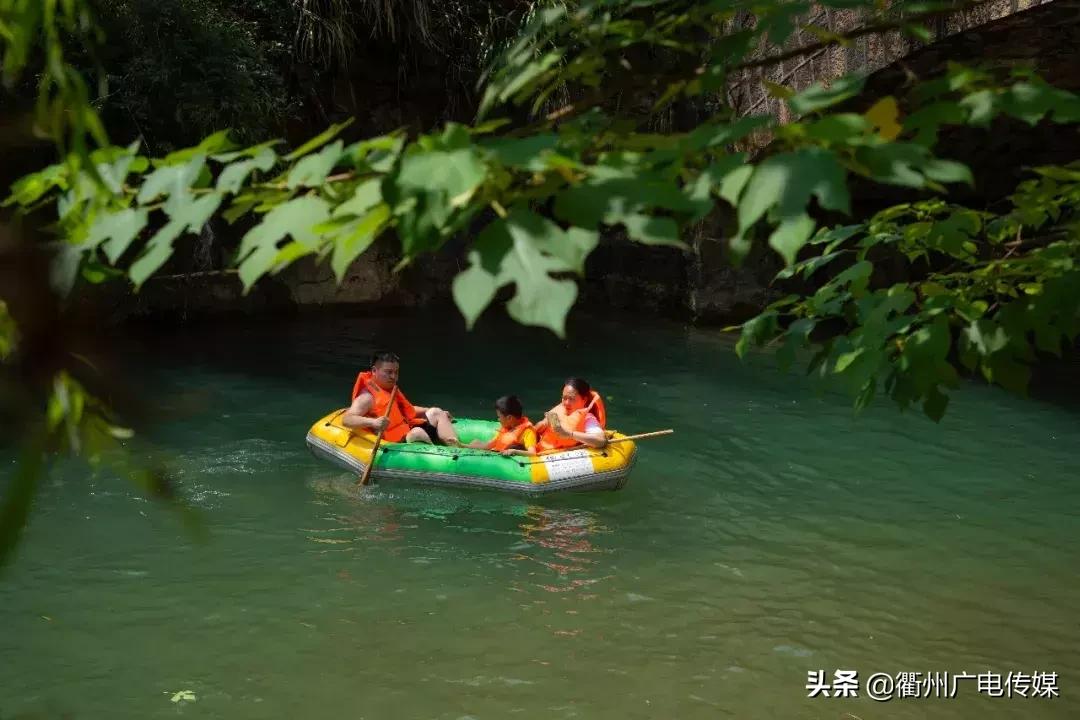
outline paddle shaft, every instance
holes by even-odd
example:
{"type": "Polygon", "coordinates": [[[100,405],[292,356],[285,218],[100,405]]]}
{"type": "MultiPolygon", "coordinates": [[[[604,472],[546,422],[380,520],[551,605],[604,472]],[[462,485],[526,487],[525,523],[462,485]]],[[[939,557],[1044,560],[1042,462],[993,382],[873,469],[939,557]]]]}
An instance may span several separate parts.
{"type": "Polygon", "coordinates": [[[650,432],[627,436],[615,439],[608,439],[608,445],[624,441],[637,440],[666,435],[673,434],[674,430],[672,429],[666,429],[657,431],[650,432]]]}
{"type": "MultiPolygon", "coordinates": [[[[608,445],[624,441],[637,440],[666,435],[673,434],[673,429],[655,431],[628,436],[615,439],[609,439],[607,442],[608,445]]],[[[537,453],[538,456],[548,455],[560,453],[572,449],[580,449],[580,447],[588,447],[583,444],[569,448],[558,448],[537,453]]]]}
{"type": "MultiPolygon", "coordinates": [[[[363,486],[368,484],[369,477],[374,465],[376,458],[376,454],[381,444],[384,432],[388,425],[382,427],[378,432],[373,446],[369,462],[359,480],[358,484],[363,486]]],[[[386,410],[383,417],[387,419],[395,402],[398,389],[396,383],[392,390],[386,410]]]]}

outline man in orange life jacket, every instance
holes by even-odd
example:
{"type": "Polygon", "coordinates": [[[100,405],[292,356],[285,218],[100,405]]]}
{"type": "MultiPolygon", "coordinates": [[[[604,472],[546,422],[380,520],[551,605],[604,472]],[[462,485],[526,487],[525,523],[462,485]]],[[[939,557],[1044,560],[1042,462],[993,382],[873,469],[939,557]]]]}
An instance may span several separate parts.
{"type": "Polygon", "coordinates": [[[391,393],[398,380],[401,360],[392,352],[380,351],[373,354],[371,370],[359,373],[354,387],[352,403],[341,419],[343,425],[350,428],[361,428],[375,432],[383,431],[383,440],[387,442],[416,442],[455,446],[461,445],[454,430],[450,414],[441,408],[413,406],[399,389],[394,399],[394,405],[387,414],[391,393]]]}

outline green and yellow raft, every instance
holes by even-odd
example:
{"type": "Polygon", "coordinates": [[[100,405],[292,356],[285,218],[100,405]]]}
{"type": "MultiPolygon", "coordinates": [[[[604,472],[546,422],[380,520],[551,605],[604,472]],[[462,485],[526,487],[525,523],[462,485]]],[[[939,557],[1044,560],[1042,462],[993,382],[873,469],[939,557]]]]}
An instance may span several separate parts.
{"type": "MultiPolygon", "coordinates": [[[[449,486],[491,488],[532,495],[571,491],[600,490],[618,490],[625,485],[636,460],[636,444],[632,441],[622,441],[600,449],[580,447],[533,457],[522,456],[506,457],[489,451],[414,443],[381,443],[370,478],[374,482],[408,482],[449,486]]],[[[346,428],[339,421],[344,410],[337,410],[316,422],[308,432],[306,441],[313,454],[361,475],[370,461],[375,433],[346,428]]],[[[490,440],[499,424],[493,420],[457,418],[454,425],[459,437],[465,444],[475,440],[490,440]]],[[[619,433],[608,431],[610,440],[625,437],[619,433]]]]}

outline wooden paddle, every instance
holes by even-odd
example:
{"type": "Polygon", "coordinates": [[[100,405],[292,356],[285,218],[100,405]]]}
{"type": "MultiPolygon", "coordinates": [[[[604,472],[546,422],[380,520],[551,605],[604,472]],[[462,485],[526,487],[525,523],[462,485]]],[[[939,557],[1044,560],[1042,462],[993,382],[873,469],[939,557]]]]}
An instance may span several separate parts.
{"type": "Polygon", "coordinates": [[[666,429],[657,431],[650,432],[627,436],[615,439],[609,439],[607,443],[608,445],[624,441],[637,440],[666,435],[673,434],[674,430],[672,429],[666,429]]]}
{"type": "MultiPolygon", "coordinates": [[[[376,436],[369,462],[366,467],[357,484],[361,486],[367,485],[372,470],[376,459],[376,454],[381,444],[384,432],[388,425],[380,429],[376,436]]],[[[389,401],[383,417],[388,418],[391,409],[396,399],[396,395],[398,391],[398,387],[396,384],[392,390],[389,401]]]]}
{"type": "MultiPolygon", "coordinates": [[[[627,436],[615,439],[607,439],[608,445],[620,442],[643,439],[673,434],[674,429],[666,429],[657,431],[650,432],[627,436]]],[[[568,448],[558,448],[538,452],[537,456],[551,455],[572,450],[580,449],[588,446],[581,444],[568,448]]]]}

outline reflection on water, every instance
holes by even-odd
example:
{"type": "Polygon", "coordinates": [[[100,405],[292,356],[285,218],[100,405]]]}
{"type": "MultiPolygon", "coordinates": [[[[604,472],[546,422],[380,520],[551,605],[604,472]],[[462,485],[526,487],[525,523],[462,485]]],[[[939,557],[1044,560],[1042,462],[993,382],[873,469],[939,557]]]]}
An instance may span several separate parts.
{"type": "Polygon", "coordinates": [[[596,546],[593,541],[598,534],[610,532],[599,520],[596,513],[530,505],[525,510],[523,520],[519,526],[522,533],[522,543],[514,547],[516,560],[536,563],[554,573],[554,579],[549,576],[537,580],[537,586],[549,592],[568,592],[590,587],[604,579],[598,572],[603,572],[598,559],[592,556],[613,552],[596,546]]]}

